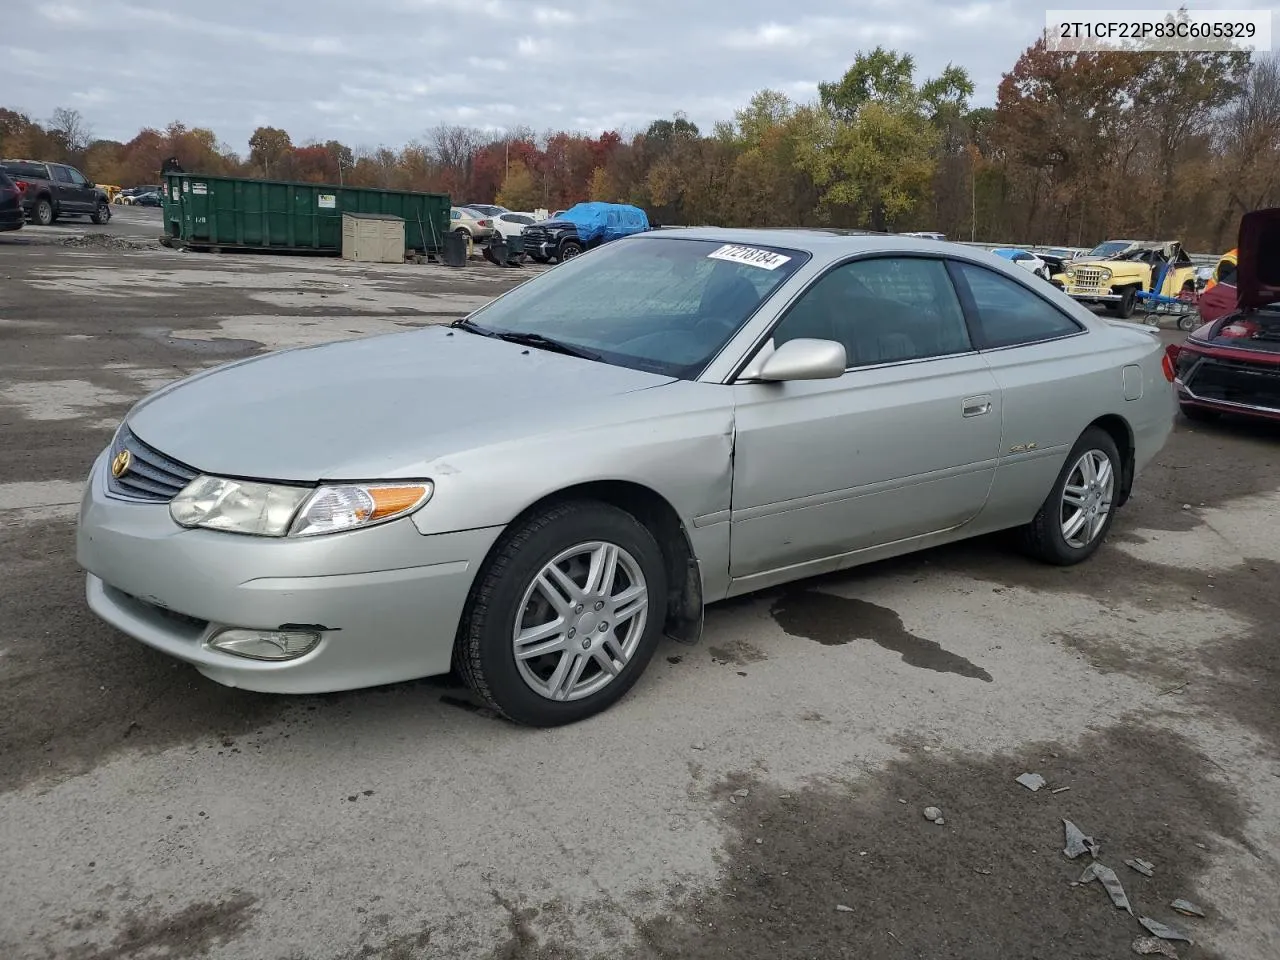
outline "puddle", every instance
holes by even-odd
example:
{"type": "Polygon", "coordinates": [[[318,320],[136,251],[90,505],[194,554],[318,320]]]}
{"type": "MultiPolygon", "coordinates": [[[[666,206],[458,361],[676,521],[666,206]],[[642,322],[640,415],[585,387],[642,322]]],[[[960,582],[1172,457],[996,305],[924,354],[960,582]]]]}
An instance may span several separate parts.
{"type": "Polygon", "coordinates": [[[866,601],[846,598],[811,590],[803,590],[785,594],[774,603],[771,612],[778,625],[790,635],[804,637],[828,646],[841,645],[858,640],[869,640],[886,649],[898,653],[907,665],[992,682],[992,677],[987,671],[963,657],[945,650],[936,642],[913,634],[905,628],[900,617],[895,611],[866,601]]]}

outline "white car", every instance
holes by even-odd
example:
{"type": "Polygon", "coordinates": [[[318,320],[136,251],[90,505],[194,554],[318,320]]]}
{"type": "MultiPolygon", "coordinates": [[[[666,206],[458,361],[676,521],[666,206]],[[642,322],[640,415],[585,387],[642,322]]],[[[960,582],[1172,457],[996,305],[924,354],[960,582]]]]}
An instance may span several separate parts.
{"type": "Polygon", "coordinates": [[[1031,272],[1042,279],[1049,280],[1050,272],[1046,261],[1035,255],[1025,250],[1016,248],[995,248],[991,252],[1005,259],[1010,260],[1018,266],[1031,272]]]}
{"type": "Polygon", "coordinates": [[[505,239],[522,234],[525,227],[536,222],[536,218],[532,213],[514,212],[509,211],[493,216],[493,224],[495,232],[505,239]]]}

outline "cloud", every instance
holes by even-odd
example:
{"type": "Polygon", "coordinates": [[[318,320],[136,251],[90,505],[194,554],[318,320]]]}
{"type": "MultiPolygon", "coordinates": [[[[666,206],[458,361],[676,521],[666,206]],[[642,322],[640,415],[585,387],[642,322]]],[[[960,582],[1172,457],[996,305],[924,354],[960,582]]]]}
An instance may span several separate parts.
{"type": "MultiPolygon", "coordinates": [[[[880,45],[913,54],[921,78],[936,74],[950,61],[967,68],[978,85],[975,102],[992,103],[999,78],[1043,29],[1043,7],[1020,0],[815,0],[787,5],[771,0],[364,0],[308,0],[292,4],[232,0],[200,5],[169,0],[8,0],[24,11],[0,44],[0,105],[47,118],[57,106],[76,106],[100,136],[128,140],[144,126],[161,127],[174,119],[211,129],[241,152],[256,125],[282,126],[298,142],[339,138],[353,146],[408,143],[440,123],[466,123],[481,128],[644,129],[653,120],[683,110],[703,131],[734,114],[758,88],[776,88],[801,102],[814,98],[818,81],[839,79],[858,51],[880,45]]],[[[1270,9],[1272,0],[1218,0],[1204,7],[1270,9]]]]}

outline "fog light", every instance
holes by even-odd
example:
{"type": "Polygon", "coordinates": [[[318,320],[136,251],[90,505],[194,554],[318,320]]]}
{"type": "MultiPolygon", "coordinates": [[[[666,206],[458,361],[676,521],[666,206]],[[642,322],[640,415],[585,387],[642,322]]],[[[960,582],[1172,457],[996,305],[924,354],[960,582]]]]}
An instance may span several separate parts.
{"type": "Polygon", "coordinates": [[[238,629],[228,629],[217,634],[207,642],[210,648],[232,655],[251,659],[275,661],[295,659],[314,649],[320,642],[320,634],[310,631],[281,631],[238,629]]]}

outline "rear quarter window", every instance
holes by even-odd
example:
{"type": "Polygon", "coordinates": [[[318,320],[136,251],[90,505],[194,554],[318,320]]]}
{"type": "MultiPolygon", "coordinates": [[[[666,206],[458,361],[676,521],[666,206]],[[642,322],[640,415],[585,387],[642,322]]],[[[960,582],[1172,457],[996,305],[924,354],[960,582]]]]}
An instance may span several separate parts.
{"type": "Polygon", "coordinates": [[[1073,335],[1083,331],[1083,326],[1043,298],[1019,282],[987,268],[964,262],[952,261],[949,265],[967,311],[972,315],[976,345],[981,349],[993,349],[1037,343],[1073,335]]]}

